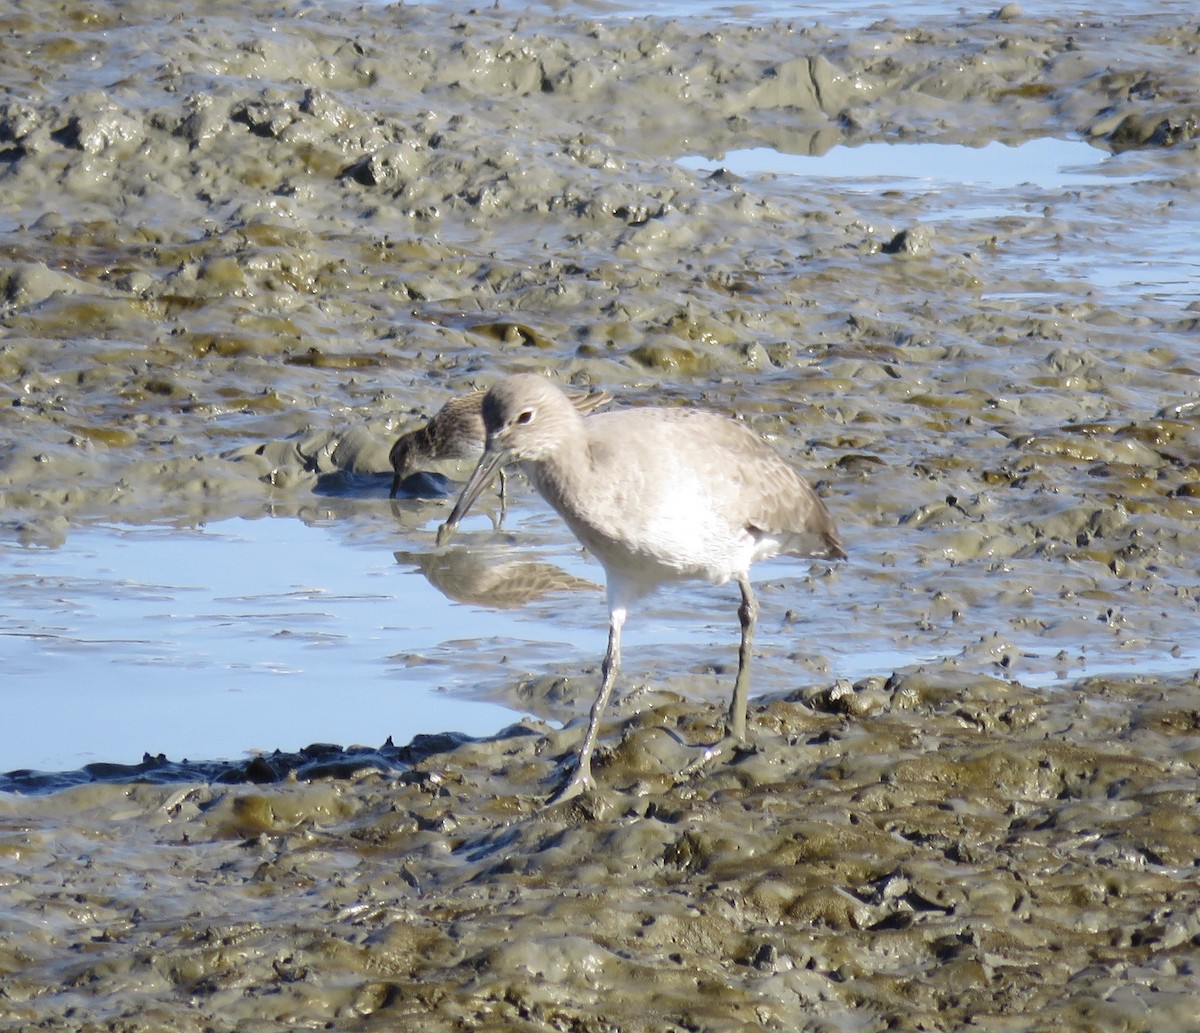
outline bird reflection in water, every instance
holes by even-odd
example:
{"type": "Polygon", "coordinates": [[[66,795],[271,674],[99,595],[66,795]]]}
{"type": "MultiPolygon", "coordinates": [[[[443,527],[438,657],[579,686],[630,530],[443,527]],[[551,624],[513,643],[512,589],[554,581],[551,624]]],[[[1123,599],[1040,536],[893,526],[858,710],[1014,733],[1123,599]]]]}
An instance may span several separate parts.
{"type": "Polygon", "coordinates": [[[574,575],[551,563],[503,558],[475,548],[457,548],[428,553],[398,551],[394,553],[398,563],[414,565],[437,590],[452,601],[496,609],[515,609],[552,594],[578,591],[599,592],[601,587],[596,583],[574,575]]]}

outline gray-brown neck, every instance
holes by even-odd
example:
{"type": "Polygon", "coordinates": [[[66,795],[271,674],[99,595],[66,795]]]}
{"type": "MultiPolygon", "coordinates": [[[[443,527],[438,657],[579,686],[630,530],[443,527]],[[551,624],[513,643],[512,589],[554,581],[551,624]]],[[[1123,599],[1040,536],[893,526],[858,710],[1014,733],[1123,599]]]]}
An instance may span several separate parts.
{"type": "Polygon", "coordinates": [[[584,494],[594,475],[592,452],[585,420],[570,404],[543,414],[543,434],[552,435],[552,442],[544,446],[537,458],[523,460],[520,465],[540,494],[562,515],[575,512],[577,500],[584,494]]]}

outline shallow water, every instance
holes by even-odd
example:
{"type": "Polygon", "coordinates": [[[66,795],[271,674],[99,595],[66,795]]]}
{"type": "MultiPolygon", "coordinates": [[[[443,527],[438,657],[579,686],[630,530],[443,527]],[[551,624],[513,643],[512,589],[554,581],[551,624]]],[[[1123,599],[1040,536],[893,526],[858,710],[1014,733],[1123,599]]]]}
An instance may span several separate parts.
{"type": "MultiPolygon", "coordinates": [[[[982,14],[994,18],[1005,6],[1013,10],[1012,20],[1035,19],[1054,19],[1069,25],[1073,20],[1096,18],[1096,7],[1088,3],[1055,3],[1038,0],[1007,5],[999,3],[984,7],[908,0],[902,4],[851,0],[819,0],[801,6],[776,0],[645,0],[635,4],[614,0],[585,0],[577,5],[564,5],[561,0],[545,0],[540,3],[505,3],[513,10],[540,8],[556,12],[576,7],[595,17],[654,17],[684,19],[708,18],[733,23],[786,21],[805,24],[814,23],[842,28],[860,27],[894,20],[925,26],[978,17],[982,14]]],[[[1104,13],[1111,17],[1145,16],[1147,5],[1139,0],[1120,0],[1104,7],[1104,13]]],[[[1154,11],[1185,16],[1192,12],[1187,0],[1163,0],[1153,5],[1154,11]]]]}
{"type": "Polygon", "coordinates": [[[1110,173],[1110,167],[1118,163],[1105,151],[1082,141],[1036,139],[1012,146],[994,140],[979,147],[951,144],[907,143],[866,143],[856,146],[838,146],[817,155],[785,154],[770,148],[751,148],[722,154],[716,162],[704,157],[685,157],[678,160],[683,167],[712,171],[718,166],[741,176],[782,175],[836,180],[839,190],[876,192],[886,189],[913,189],[915,185],[942,187],[971,185],[989,190],[1031,184],[1048,190],[1083,184],[1110,173]]]}
{"type": "MultiPolygon", "coordinates": [[[[494,530],[495,513],[468,518],[462,542],[448,554],[457,564],[431,579],[420,567],[438,558],[428,545],[438,518],[432,518],[423,542],[399,536],[382,503],[347,519],[310,524],[288,518],[220,521],[202,528],[93,526],[73,530],[59,548],[1,545],[7,610],[0,627],[4,643],[4,706],[14,730],[0,754],[0,770],[68,771],[99,761],[132,765],[146,753],[174,760],[219,760],[322,742],[371,746],[446,731],[487,736],[527,713],[551,720],[571,713],[512,693],[514,682],[558,672],[576,683],[569,706],[581,711],[590,699],[607,630],[599,566],[583,557],[550,511],[527,492],[515,500],[503,532],[494,530]],[[477,602],[455,601],[499,564],[548,566],[581,582],[510,608],[503,585],[487,584],[477,602]],[[422,554],[395,551],[396,544],[414,544],[422,554]]],[[[880,561],[864,541],[849,570],[812,581],[806,563],[779,559],[755,567],[763,614],[755,671],[756,691],[770,696],[837,677],[850,680],[947,660],[958,669],[1018,678],[1031,686],[1078,674],[1181,671],[1200,664],[1190,616],[1159,619],[1153,633],[1124,641],[1089,601],[1044,600],[1056,620],[1036,628],[1030,618],[1040,604],[1031,594],[1018,620],[1008,615],[1008,599],[974,598],[975,569],[927,575],[905,563],[907,590],[916,595],[971,598],[970,620],[927,617],[917,627],[903,611],[890,618],[894,594],[887,583],[873,589],[855,575],[880,561]],[[1004,634],[979,635],[979,627],[1003,629],[1004,634]]],[[[736,644],[733,590],[686,584],[666,589],[634,610],[625,635],[625,678],[633,687],[649,677],[680,684],[697,699],[723,699],[736,644]]],[[[1036,570],[1013,563],[1010,581],[1036,580],[1036,570]]],[[[519,568],[509,573],[518,587],[537,584],[519,568]]]]}
{"type": "MultiPolygon", "coordinates": [[[[370,548],[324,526],[269,519],[223,521],[202,529],[103,527],[79,529],[58,549],[3,547],[3,590],[9,603],[0,628],[5,643],[3,705],[14,734],[0,749],[0,769],[70,770],[99,760],[131,764],[147,752],[175,759],[233,759],[255,750],[294,749],[316,742],[377,745],[389,736],[404,743],[417,734],[452,730],[489,735],[518,716],[482,702],[467,703],[440,690],[462,690],[467,676],[453,674],[453,662],[427,665],[423,655],[443,650],[450,609],[416,572],[398,566],[383,541],[370,548]]],[[[513,637],[518,627],[501,613],[475,621],[477,634],[513,637]]]]}

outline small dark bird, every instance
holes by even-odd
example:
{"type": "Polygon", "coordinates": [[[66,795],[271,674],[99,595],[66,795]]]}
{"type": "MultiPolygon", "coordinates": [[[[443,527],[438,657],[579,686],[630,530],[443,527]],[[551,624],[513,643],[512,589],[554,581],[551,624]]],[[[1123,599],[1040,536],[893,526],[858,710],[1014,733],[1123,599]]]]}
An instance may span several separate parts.
{"type": "MultiPolygon", "coordinates": [[[[442,460],[477,459],[484,452],[485,432],[481,409],[486,390],[450,399],[422,428],[405,433],[393,445],[389,457],[394,473],[389,496],[394,499],[403,480],[425,464],[442,460]]],[[[567,396],[581,413],[589,413],[612,400],[611,395],[602,390],[586,393],[571,393],[567,396]]],[[[505,502],[505,478],[502,470],[500,476],[500,494],[502,507],[505,502]]]]}

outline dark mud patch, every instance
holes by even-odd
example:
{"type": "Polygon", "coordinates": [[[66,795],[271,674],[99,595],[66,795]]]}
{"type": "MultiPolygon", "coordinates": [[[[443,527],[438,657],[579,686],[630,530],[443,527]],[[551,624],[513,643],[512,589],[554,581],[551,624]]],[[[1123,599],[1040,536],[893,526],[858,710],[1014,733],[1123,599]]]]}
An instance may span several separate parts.
{"type": "MultiPolygon", "coordinates": [[[[353,779],[368,772],[397,773],[408,770],[414,762],[475,740],[461,733],[445,733],[438,735],[419,735],[406,745],[397,747],[390,738],[378,748],[317,743],[293,752],[277,750],[236,761],[214,761],[170,760],[164,755],[145,755],[139,764],[95,762],[74,771],[52,772],[21,769],[0,774],[0,792],[19,793],[49,792],[85,784],[163,785],[188,782],[208,782],[216,784],[261,784],[329,778],[353,779]]],[[[515,733],[502,731],[501,737],[515,733]]]]}

